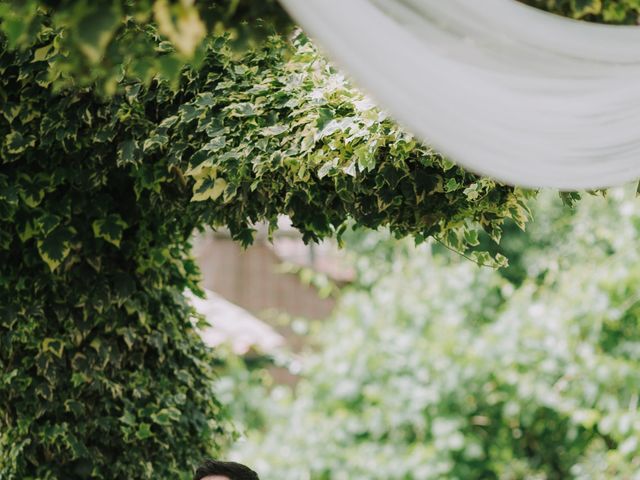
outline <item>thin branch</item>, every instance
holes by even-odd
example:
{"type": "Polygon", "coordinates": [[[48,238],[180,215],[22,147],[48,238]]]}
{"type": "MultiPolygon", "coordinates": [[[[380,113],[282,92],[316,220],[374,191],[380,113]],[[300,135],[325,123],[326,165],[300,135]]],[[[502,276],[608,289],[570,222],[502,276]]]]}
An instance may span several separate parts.
{"type": "Polygon", "coordinates": [[[487,264],[480,262],[464,253],[453,248],[443,242],[437,237],[433,237],[435,241],[436,241],[443,246],[452,252],[457,254],[474,263],[480,267],[485,267],[490,268],[496,270],[500,267],[496,265],[487,264]]]}

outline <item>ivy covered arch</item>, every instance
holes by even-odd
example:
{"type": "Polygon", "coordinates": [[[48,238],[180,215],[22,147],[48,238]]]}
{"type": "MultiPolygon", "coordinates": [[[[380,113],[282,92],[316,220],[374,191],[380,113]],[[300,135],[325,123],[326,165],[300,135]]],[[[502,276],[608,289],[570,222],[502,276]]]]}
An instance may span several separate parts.
{"type": "Polygon", "coordinates": [[[213,455],[233,434],[213,391],[212,355],[199,339],[182,292],[188,288],[198,292],[198,270],[188,254],[191,231],[205,225],[229,227],[235,239],[249,245],[254,222],[266,221],[275,226],[278,215],[288,215],[308,242],[340,233],[350,220],[370,228],[386,226],[399,236],[435,239],[482,262],[494,264],[504,260],[473,250],[481,230],[497,240],[505,218],[523,225],[527,218],[527,192],[467,173],[411,137],[377,109],[324,60],[302,34],[284,38],[271,33],[287,23],[271,1],[264,4],[271,19],[258,42],[241,34],[248,28],[240,20],[266,14],[240,2],[214,2],[201,14],[212,35],[193,39],[192,58],[167,42],[175,32],[161,22],[163,8],[176,18],[199,22],[191,2],[123,2],[31,2],[0,5],[0,110],[0,479],[189,478],[189,469],[205,455],[213,455]],[[244,39],[247,51],[234,48],[244,39]]]}

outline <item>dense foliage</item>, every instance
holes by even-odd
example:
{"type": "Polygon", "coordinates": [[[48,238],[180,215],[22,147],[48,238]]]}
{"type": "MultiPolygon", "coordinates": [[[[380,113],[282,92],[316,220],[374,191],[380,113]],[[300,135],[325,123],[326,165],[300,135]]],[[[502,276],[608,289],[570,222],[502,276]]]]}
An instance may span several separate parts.
{"type": "Polygon", "coordinates": [[[90,86],[99,93],[110,95],[117,91],[122,78],[135,79],[147,84],[156,77],[175,82],[186,64],[197,67],[205,55],[207,34],[228,34],[238,48],[256,45],[268,32],[285,31],[290,27],[290,21],[275,0],[263,0],[256,2],[229,0],[212,0],[197,3],[192,0],[94,0],[3,0],[0,4],[0,29],[5,35],[10,47],[24,49],[39,45],[43,30],[55,34],[56,55],[48,55],[49,68],[48,79],[52,81],[55,88],[62,88],[90,86]]]}
{"type": "MultiPolygon", "coordinates": [[[[527,278],[517,287],[500,274],[423,248],[384,241],[370,234],[358,243],[357,267],[364,283],[345,293],[333,318],[311,337],[316,347],[302,358],[302,379],[293,392],[278,386],[267,396],[252,391],[252,401],[244,417],[249,427],[248,441],[238,444],[236,456],[254,465],[266,478],[336,480],[357,478],[411,480],[438,478],[459,479],[632,479],[640,469],[640,331],[638,293],[640,286],[640,259],[636,244],[640,221],[634,193],[614,191],[608,201],[594,198],[584,202],[576,213],[566,212],[545,197],[530,230],[527,278]]],[[[229,390],[229,377],[221,385],[239,398],[244,390],[256,389],[261,372],[240,373],[240,384],[229,390]]]]}
{"type": "Polygon", "coordinates": [[[582,20],[615,24],[629,24],[633,25],[637,24],[640,14],[640,3],[636,0],[519,0],[528,4],[573,18],[582,20]]]}
{"type": "Polygon", "coordinates": [[[47,64],[33,59],[33,52],[13,53],[3,50],[0,59],[2,101],[0,187],[0,446],[0,479],[107,478],[188,478],[189,468],[203,456],[214,454],[222,436],[224,420],[212,392],[211,358],[192,327],[189,309],[181,294],[186,287],[197,289],[197,271],[188,256],[188,238],[197,221],[188,212],[189,196],[168,169],[166,159],[148,157],[145,163],[128,161],[117,146],[131,135],[144,134],[149,124],[144,108],[158,108],[157,90],[107,103],[98,103],[90,92],[80,91],[54,96],[42,80],[47,64]]]}
{"type": "MultiPolygon", "coordinates": [[[[284,56],[285,46],[280,39],[272,39],[268,49],[247,57],[247,64],[239,66],[221,49],[205,64],[204,73],[190,80],[182,91],[193,92],[193,99],[179,107],[176,115],[164,119],[148,142],[157,141],[170,157],[189,159],[185,176],[194,178],[192,201],[217,200],[204,206],[204,213],[208,223],[228,225],[234,237],[244,242],[250,242],[250,222],[265,219],[275,225],[278,214],[287,214],[306,240],[315,240],[345,229],[345,219],[353,219],[358,225],[374,228],[387,224],[397,236],[412,234],[418,239],[434,236],[451,247],[462,251],[477,244],[477,231],[486,231],[497,241],[504,218],[511,218],[522,227],[527,219],[526,200],[530,193],[466,173],[399,128],[322,59],[303,35],[293,39],[291,55],[284,56]],[[224,76],[215,70],[225,68],[224,76]]],[[[479,261],[490,262],[490,258],[480,252],[471,252],[479,261]]]]}

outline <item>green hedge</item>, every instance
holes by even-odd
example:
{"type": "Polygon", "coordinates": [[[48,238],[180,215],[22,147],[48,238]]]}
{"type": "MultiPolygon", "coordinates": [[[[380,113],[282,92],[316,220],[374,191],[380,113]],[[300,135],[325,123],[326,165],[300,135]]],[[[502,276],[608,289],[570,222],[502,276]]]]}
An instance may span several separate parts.
{"type": "Polygon", "coordinates": [[[3,45],[0,60],[2,105],[1,136],[4,140],[0,168],[0,440],[0,479],[104,478],[188,478],[192,467],[202,456],[215,454],[227,428],[212,390],[211,357],[192,328],[191,311],[181,294],[186,287],[196,288],[197,269],[188,255],[188,238],[197,221],[185,211],[190,200],[161,159],[143,165],[127,164],[116,148],[129,131],[146,131],[155,111],[146,116],[144,108],[157,108],[156,91],[150,91],[133,104],[123,97],[108,103],[98,102],[89,90],[55,95],[46,87],[44,62],[32,62],[33,52],[8,52],[3,45]]]}

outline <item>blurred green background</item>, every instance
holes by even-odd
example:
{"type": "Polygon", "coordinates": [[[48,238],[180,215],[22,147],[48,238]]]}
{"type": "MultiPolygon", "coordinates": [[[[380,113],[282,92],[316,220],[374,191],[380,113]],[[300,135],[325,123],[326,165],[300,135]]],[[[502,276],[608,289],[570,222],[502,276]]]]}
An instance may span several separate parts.
{"type": "Polygon", "coordinates": [[[296,386],[275,385],[263,365],[249,368],[243,360],[229,355],[227,370],[218,382],[221,399],[229,405],[245,436],[230,452],[230,456],[254,466],[264,478],[288,480],[323,479],[633,479],[640,478],[640,411],[637,406],[640,381],[640,256],[637,243],[640,215],[633,189],[610,190],[605,198],[586,197],[572,210],[554,194],[544,191],[534,205],[534,218],[525,233],[508,226],[501,249],[512,260],[509,268],[498,270],[480,267],[436,245],[413,246],[409,241],[396,241],[383,232],[347,234],[346,244],[357,279],[343,292],[330,321],[309,325],[309,347],[300,355],[279,352],[277,362],[302,370],[296,386]]]}

